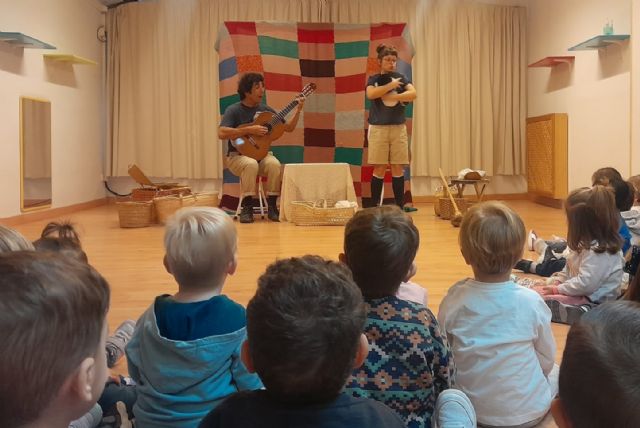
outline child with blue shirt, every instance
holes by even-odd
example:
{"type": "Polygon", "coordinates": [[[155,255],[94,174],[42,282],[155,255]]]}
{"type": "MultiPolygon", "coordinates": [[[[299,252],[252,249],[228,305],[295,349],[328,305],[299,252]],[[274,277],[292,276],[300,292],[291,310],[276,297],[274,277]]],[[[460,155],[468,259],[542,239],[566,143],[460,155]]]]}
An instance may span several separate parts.
{"type": "Polygon", "coordinates": [[[249,373],[240,359],[240,347],[246,336],[245,308],[221,294],[226,277],[234,273],[237,266],[237,237],[233,221],[221,209],[206,207],[193,207],[179,210],[166,226],[164,241],[166,253],[163,264],[178,282],[178,292],[173,295],[160,295],[138,321],[134,334],[126,350],[130,374],[137,383],[138,398],[134,408],[137,427],[168,427],[195,428],[206,414],[228,396],[238,391],[258,389],[263,386],[257,375],[249,373]]]}

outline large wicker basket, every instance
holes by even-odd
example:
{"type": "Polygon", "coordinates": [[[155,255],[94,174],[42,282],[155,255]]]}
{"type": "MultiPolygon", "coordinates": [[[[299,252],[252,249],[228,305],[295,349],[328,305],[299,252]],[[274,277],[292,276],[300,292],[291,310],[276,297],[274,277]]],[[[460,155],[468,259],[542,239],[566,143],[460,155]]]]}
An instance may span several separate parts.
{"type": "Polygon", "coordinates": [[[178,195],[176,196],[169,196],[154,198],[153,201],[157,217],[157,221],[162,224],[165,224],[169,217],[181,208],[195,205],[196,197],[193,195],[182,196],[184,195],[178,195]]]}
{"type": "Polygon", "coordinates": [[[152,209],[153,205],[151,201],[135,201],[128,199],[122,199],[115,202],[118,210],[119,222],[121,228],[134,228],[150,226],[153,222],[153,213],[152,209]]]}
{"type": "Polygon", "coordinates": [[[312,202],[304,201],[295,201],[291,202],[291,221],[298,226],[311,226],[334,225],[345,225],[357,210],[357,207],[335,207],[336,201],[324,199],[312,202]]]}

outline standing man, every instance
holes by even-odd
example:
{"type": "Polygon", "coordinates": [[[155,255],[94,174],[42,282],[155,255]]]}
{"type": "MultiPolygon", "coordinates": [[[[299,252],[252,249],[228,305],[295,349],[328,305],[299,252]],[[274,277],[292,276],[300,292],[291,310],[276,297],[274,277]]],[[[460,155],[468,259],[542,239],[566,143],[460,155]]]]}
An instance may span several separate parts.
{"type": "MultiPolygon", "coordinates": [[[[240,218],[240,223],[250,223],[254,222],[253,213],[253,198],[255,194],[255,184],[258,175],[267,177],[266,191],[268,202],[268,218],[272,221],[279,221],[279,213],[276,202],[281,186],[281,165],[277,158],[270,152],[266,157],[259,161],[239,153],[234,144],[237,139],[246,135],[264,136],[269,131],[267,127],[260,125],[254,125],[238,128],[241,125],[253,122],[255,117],[260,113],[266,111],[276,113],[272,108],[261,103],[265,92],[263,75],[256,73],[246,73],[239,79],[237,91],[240,97],[241,101],[231,105],[226,109],[218,130],[218,138],[227,141],[227,148],[226,165],[232,173],[240,177],[242,185],[240,198],[242,207],[240,218]]],[[[295,128],[304,104],[304,97],[299,97],[295,113],[285,124],[285,131],[292,132],[295,128]]]]}
{"type": "Polygon", "coordinates": [[[368,146],[368,163],[374,166],[373,176],[371,182],[371,198],[377,205],[381,197],[384,175],[388,164],[391,168],[393,192],[396,204],[404,209],[404,166],[409,164],[409,154],[408,139],[405,121],[405,104],[414,100],[417,96],[416,91],[410,80],[403,75],[395,71],[398,55],[397,50],[392,46],[381,44],[377,47],[377,58],[380,65],[380,73],[369,77],[366,88],[366,97],[372,101],[369,113],[368,146]]]}

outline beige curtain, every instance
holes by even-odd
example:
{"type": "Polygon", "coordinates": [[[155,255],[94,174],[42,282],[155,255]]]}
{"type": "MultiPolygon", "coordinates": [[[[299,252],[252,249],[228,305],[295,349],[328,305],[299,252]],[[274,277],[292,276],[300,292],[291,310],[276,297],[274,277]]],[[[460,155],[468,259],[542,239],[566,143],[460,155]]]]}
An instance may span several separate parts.
{"type": "Polygon", "coordinates": [[[525,12],[523,8],[484,5],[450,0],[394,0],[392,8],[387,0],[161,0],[154,2],[130,3],[109,11],[107,17],[108,42],[107,103],[110,152],[108,169],[114,177],[125,175],[129,164],[136,163],[151,177],[221,178],[222,174],[221,148],[216,133],[218,118],[218,59],[214,47],[219,26],[226,20],[262,20],[347,23],[404,22],[409,24],[416,52],[413,71],[418,95],[414,110],[412,175],[417,176],[435,176],[440,165],[449,173],[465,167],[482,168],[493,174],[518,174],[522,172],[524,151],[525,95],[525,12]]]}
{"type": "Polygon", "coordinates": [[[414,60],[414,78],[419,93],[415,104],[412,149],[413,157],[412,174],[416,176],[437,176],[439,166],[443,168],[446,174],[453,174],[465,167],[485,170],[491,175],[518,175],[524,172],[526,107],[526,39],[526,9],[519,7],[511,7],[447,0],[434,3],[419,14],[416,31],[418,51],[414,60]]]}

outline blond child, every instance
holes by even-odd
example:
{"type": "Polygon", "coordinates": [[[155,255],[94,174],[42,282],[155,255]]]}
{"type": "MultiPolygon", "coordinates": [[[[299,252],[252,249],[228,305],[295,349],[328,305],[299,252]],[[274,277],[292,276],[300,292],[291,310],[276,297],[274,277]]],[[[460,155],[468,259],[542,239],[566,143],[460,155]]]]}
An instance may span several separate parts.
{"type": "Polygon", "coordinates": [[[56,254],[47,254],[30,251],[16,251],[0,254],[0,329],[3,333],[3,345],[0,350],[0,418],[3,427],[12,428],[46,427],[53,428],[67,428],[72,421],[83,415],[94,406],[104,387],[108,372],[104,350],[107,333],[106,315],[109,304],[109,287],[104,278],[88,265],[56,254]]]}
{"type": "Polygon", "coordinates": [[[446,335],[456,362],[456,386],[468,395],[475,408],[479,426],[499,426],[532,427],[546,415],[557,389],[557,382],[554,378],[555,341],[550,326],[551,312],[538,294],[513,282],[510,278],[511,269],[522,255],[525,241],[525,229],[522,220],[512,209],[499,202],[486,202],[472,207],[464,216],[459,235],[460,248],[466,263],[471,266],[475,277],[460,281],[451,287],[440,306],[438,319],[446,335]]]}
{"type": "Polygon", "coordinates": [[[134,409],[137,427],[170,427],[195,428],[206,414],[226,397],[238,391],[258,389],[263,386],[257,375],[249,373],[240,359],[241,345],[246,336],[246,322],[245,309],[221,293],[226,278],[235,272],[237,265],[237,239],[235,226],[227,214],[218,208],[195,207],[179,210],[167,225],[164,239],[166,254],[164,258],[165,267],[178,283],[178,292],[173,295],[160,295],[140,319],[133,336],[126,349],[129,371],[136,383],[138,397],[134,409]]]}

